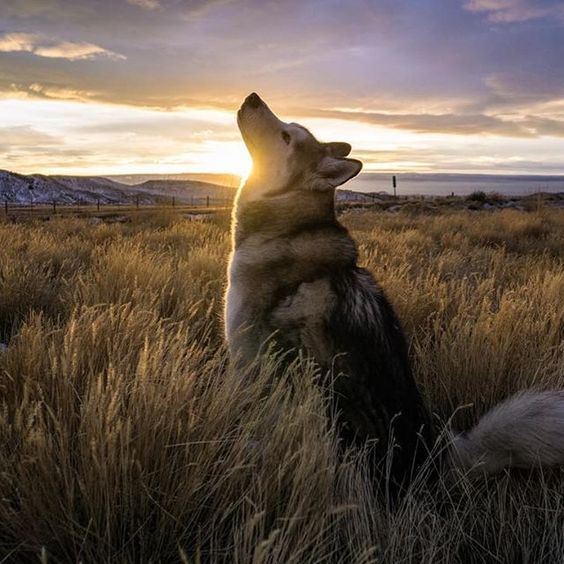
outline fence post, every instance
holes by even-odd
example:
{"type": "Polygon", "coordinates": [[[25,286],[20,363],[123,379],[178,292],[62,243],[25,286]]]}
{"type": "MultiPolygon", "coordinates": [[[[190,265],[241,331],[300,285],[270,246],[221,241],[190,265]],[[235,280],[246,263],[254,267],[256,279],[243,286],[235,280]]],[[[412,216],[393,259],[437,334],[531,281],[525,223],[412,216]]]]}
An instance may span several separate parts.
{"type": "Polygon", "coordinates": [[[175,205],[175,198],[173,195],[172,200],[172,206],[174,209],[175,205]]]}
{"type": "Polygon", "coordinates": [[[52,203],[53,209],[53,213],[56,214],[56,203],[54,200],[52,203]]]}
{"type": "Polygon", "coordinates": [[[97,211],[100,211],[100,201],[101,200],[97,199],[97,211]]]}
{"type": "Polygon", "coordinates": [[[206,198],[206,207],[209,208],[210,204],[210,199],[209,194],[206,198]]]}

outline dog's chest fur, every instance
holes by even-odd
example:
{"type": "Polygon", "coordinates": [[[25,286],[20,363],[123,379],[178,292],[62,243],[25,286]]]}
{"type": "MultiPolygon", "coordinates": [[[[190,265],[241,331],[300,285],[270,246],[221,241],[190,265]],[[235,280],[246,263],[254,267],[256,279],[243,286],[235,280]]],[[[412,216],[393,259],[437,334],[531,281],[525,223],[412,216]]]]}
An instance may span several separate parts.
{"type": "MultiPolygon", "coordinates": [[[[331,201],[326,197],[311,194],[298,201],[294,198],[278,198],[273,202],[255,202],[239,205],[234,231],[234,246],[228,272],[229,283],[226,296],[226,335],[231,349],[246,357],[251,357],[258,352],[258,348],[275,331],[282,331],[287,341],[296,341],[296,331],[310,320],[323,318],[322,309],[328,313],[333,302],[327,276],[343,268],[354,265],[356,258],[356,249],[353,241],[335,219],[331,201]]],[[[297,346],[305,344],[294,342],[297,346]]]]}

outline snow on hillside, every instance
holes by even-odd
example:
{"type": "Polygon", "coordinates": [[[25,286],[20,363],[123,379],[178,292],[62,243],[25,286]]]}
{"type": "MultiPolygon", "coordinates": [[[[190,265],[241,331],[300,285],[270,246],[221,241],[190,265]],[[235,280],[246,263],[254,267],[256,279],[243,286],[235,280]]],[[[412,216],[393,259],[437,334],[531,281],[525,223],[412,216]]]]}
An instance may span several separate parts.
{"type": "Polygon", "coordinates": [[[132,203],[138,200],[142,204],[152,204],[169,201],[173,198],[180,203],[197,203],[209,197],[212,201],[232,199],[233,191],[226,187],[204,182],[184,180],[152,180],[136,185],[128,185],[103,177],[26,175],[0,170],[0,201],[7,201],[11,203],[28,204],[32,201],[37,204],[50,204],[54,202],[61,204],[109,204],[132,203]]]}

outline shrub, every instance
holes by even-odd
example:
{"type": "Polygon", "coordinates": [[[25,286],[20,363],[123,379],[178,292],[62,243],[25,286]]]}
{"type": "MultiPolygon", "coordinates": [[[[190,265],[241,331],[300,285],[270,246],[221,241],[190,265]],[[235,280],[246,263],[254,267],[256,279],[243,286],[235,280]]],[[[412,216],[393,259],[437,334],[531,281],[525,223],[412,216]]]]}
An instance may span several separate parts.
{"type": "Polygon", "coordinates": [[[475,191],[471,193],[465,198],[467,201],[479,202],[483,203],[487,202],[488,197],[486,193],[483,191],[475,191]]]}

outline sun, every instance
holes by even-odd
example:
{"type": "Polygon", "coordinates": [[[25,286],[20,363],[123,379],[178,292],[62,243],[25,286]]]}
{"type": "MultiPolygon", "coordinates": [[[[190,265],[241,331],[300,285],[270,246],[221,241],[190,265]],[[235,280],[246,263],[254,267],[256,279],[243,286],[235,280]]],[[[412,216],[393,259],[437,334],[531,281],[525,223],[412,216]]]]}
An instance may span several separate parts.
{"type": "Polygon", "coordinates": [[[216,141],[210,140],[205,142],[196,155],[193,155],[193,159],[198,162],[198,169],[214,173],[225,173],[237,175],[243,178],[248,176],[252,165],[252,161],[248,152],[244,144],[240,141],[216,141]]]}

